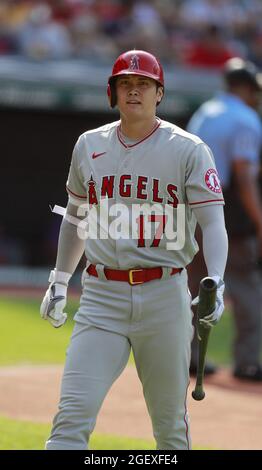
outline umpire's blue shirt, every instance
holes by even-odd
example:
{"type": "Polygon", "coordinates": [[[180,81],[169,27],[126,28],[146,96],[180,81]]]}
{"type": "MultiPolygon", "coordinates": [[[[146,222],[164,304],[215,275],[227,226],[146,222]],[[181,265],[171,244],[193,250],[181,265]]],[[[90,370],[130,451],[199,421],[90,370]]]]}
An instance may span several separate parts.
{"type": "Polygon", "coordinates": [[[235,95],[223,92],[201,106],[192,117],[188,124],[187,130],[192,133],[200,137],[212,150],[222,186],[226,188],[230,181],[231,169],[231,162],[234,160],[246,160],[254,164],[254,168],[258,169],[261,145],[262,145],[262,128],[260,118],[256,111],[249,107],[239,98],[235,95]]]}

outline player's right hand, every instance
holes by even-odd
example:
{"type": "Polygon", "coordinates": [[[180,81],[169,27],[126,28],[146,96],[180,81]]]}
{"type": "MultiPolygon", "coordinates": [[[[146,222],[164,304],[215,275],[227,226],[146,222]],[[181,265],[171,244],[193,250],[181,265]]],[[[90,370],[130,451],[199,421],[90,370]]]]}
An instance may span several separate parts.
{"type": "Polygon", "coordinates": [[[48,321],[56,328],[60,327],[66,322],[67,318],[67,314],[63,311],[66,305],[67,301],[67,293],[68,283],[71,275],[67,273],[58,272],[55,270],[51,271],[49,279],[50,283],[48,290],[46,292],[40,307],[40,314],[43,319],[48,321]],[[65,283],[57,282],[58,280],[65,283]]]}
{"type": "Polygon", "coordinates": [[[56,328],[60,327],[66,322],[67,318],[67,314],[63,311],[66,305],[67,301],[67,286],[61,284],[55,283],[50,286],[46,292],[46,293],[40,307],[40,313],[43,319],[47,320],[56,328]]]}

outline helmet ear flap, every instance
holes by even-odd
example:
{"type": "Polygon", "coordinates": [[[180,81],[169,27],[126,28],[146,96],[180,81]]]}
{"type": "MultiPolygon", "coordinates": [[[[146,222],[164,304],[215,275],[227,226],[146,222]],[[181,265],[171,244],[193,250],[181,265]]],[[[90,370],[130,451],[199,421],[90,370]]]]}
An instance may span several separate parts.
{"type": "Polygon", "coordinates": [[[114,80],[110,80],[107,86],[107,94],[111,108],[114,108],[116,105],[117,100],[116,99],[116,92],[115,87],[114,80]]]}
{"type": "Polygon", "coordinates": [[[107,94],[110,105],[111,107],[111,88],[109,83],[108,82],[107,89],[107,94]]]}

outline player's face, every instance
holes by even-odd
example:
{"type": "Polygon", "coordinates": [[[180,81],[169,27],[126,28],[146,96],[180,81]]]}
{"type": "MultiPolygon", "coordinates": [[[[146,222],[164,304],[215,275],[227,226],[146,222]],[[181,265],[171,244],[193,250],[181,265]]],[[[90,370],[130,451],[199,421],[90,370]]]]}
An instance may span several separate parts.
{"type": "Polygon", "coordinates": [[[141,116],[144,120],[147,116],[150,117],[155,114],[157,101],[161,99],[163,92],[161,87],[157,89],[156,83],[153,79],[137,75],[124,75],[117,78],[116,84],[117,104],[121,114],[128,118],[138,118],[141,116]]]}

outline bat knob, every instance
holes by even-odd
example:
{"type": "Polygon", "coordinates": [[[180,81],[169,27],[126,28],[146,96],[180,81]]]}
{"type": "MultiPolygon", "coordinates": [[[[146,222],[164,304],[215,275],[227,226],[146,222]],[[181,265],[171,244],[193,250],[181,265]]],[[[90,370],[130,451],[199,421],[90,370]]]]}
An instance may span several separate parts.
{"type": "Polygon", "coordinates": [[[197,390],[197,389],[192,391],[192,396],[194,400],[199,401],[203,400],[205,396],[205,394],[204,390],[197,390]]]}

